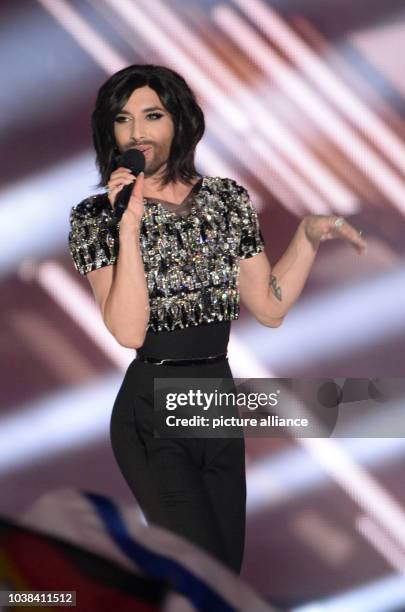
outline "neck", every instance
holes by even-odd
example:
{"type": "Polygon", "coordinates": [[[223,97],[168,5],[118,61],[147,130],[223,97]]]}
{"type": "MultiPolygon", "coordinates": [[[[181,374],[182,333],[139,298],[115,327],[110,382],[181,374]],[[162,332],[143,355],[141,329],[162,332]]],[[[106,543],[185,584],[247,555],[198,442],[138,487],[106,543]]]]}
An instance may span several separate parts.
{"type": "Polygon", "coordinates": [[[144,188],[144,197],[156,197],[170,201],[175,201],[183,199],[185,192],[189,191],[192,186],[198,181],[198,178],[193,179],[189,182],[184,182],[177,180],[171,182],[164,186],[161,185],[161,176],[154,175],[150,176],[145,175],[144,188]]]}

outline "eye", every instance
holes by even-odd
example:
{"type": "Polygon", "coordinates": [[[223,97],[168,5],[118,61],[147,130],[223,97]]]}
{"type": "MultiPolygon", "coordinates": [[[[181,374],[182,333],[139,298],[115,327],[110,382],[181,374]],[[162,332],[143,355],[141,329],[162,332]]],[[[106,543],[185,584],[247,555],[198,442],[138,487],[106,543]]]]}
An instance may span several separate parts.
{"type": "MultiPolygon", "coordinates": [[[[158,120],[164,115],[161,113],[156,112],[154,113],[150,113],[147,115],[146,116],[147,118],[154,117],[153,121],[158,120]]],[[[114,121],[120,123],[125,122],[128,118],[128,117],[123,115],[119,115],[115,117],[114,121]]]]}

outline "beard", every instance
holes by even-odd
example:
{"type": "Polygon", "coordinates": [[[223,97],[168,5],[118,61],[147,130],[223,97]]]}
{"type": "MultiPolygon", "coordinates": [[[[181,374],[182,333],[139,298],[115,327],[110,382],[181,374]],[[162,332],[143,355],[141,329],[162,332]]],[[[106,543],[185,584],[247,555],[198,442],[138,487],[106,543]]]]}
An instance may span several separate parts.
{"type": "Polygon", "coordinates": [[[169,156],[169,151],[163,150],[156,150],[152,145],[150,157],[145,157],[145,167],[144,172],[145,176],[152,176],[156,174],[162,173],[167,164],[169,156]]]}

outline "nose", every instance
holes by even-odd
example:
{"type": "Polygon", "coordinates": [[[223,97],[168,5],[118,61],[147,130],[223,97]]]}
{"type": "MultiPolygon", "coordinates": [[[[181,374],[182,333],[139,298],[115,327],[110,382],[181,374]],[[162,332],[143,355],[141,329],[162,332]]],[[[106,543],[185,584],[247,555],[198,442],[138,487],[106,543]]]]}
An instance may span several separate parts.
{"type": "Polygon", "coordinates": [[[139,144],[145,137],[145,127],[143,123],[138,121],[137,123],[134,120],[131,136],[135,144],[139,144]]]}

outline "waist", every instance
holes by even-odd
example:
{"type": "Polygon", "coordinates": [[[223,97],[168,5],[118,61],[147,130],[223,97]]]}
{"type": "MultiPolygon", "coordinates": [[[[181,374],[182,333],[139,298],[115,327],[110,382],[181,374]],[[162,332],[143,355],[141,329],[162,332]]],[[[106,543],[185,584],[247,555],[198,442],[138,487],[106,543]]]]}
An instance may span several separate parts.
{"type": "Polygon", "coordinates": [[[230,320],[202,325],[192,326],[172,331],[166,331],[156,332],[148,331],[143,344],[137,351],[137,355],[144,357],[153,357],[159,360],[168,359],[186,359],[205,358],[226,353],[230,334],[230,320]]]}
{"type": "Polygon", "coordinates": [[[162,359],[154,357],[147,357],[143,355],[138,353],[136,356],[136,360],[157,365],[173,365],[177,366],[186,365],[194,365],[211,363],[215,363],[225,361],[228,359],[227,352],[219,354],[206,357],[198,357],[175,359],[162,359]]]}

